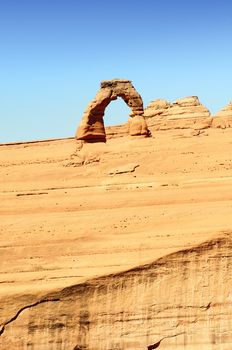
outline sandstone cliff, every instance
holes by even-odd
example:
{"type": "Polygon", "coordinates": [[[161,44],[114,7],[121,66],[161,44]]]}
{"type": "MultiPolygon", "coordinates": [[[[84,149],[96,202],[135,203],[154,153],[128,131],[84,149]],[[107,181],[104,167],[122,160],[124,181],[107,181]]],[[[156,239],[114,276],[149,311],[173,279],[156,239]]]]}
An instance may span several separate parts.
{"type": "Polygon", "coordinates": [[[64,289],[60,292],[45,296],[36,303],[25,306],[4,326],[2,340],[6,349],[126,349],[144,349],[153,344],[153,348],[170,349],[199,348],[210,349],[217,347],[228,350],[231,345],[231,317],[232,299],[231,290],[232,276],[230,268],[232,262],[231,253],[232,246],[231,231],[223,237],[192,248],[166,256],[154,262],[119,274],[106,276],[64,289]]]}

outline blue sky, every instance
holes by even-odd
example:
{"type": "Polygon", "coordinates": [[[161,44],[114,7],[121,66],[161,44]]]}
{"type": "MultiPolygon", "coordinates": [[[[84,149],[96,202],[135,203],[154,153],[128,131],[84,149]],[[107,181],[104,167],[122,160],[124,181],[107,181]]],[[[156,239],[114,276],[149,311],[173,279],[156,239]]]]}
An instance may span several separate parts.
{"type": "MultiPolygon", "coordinates": [[[[172,101],[178,98],[190,95],[198,95],[201,101],[214,113],[232,100],[232,0],[115,0],[0,0],[0,115],[1,119],[0,142],[5,142],[73,136],[85,108],[97,92],[101,80],[110,79],[117,77],[131,80],[143,98],[145,107],[151,100],[161,97],[172,101]]],[[[121,99],[111,103],[106,112],[106,124],[115,124],[127,121],[129,110],[121,99]]]]}

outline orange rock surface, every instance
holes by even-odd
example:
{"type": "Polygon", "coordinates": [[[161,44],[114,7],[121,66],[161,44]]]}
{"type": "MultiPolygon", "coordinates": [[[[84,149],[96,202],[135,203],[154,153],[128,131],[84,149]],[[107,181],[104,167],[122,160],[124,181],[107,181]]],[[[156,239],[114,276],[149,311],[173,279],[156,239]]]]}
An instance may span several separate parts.
{"type": "Polygon", "coordinates": [[[105,142],[106,138],[104,122],[103,118],[106,108],[109,104],[111,102],[119,97],[122,98],[131,110],[130,119],[128,125],[130,136],[140,136],[142,135],[146,137],[149,134],[144,116],[143,103],[142,99],[132,84],[131,80],[115,79],[107,81],[102,81],[101,86],[95,97],[86,108],[76,133],[76,139],[81,140],[98,141],[105,142]]]}
{"type": "Polygon", "coordinates": [[[212,127],[225,129],[226,128],[232,127],[232,102],[231,102],[226,106],[214,116],[213,120],[212,127]]]}
{"type": "Polygon", "coordinates": [[[108,139],[106,143],[83,143],[74,139],[49,140],[42,142],[0,145],[1,206],[0,245],[0,350],[24,349],[37,350],[115,349],[145,349],[149,346],[166,350],[177,349],[230,350],[232,345],[232,291],[231,255],[232,241],[232,154],[231,150],[232,130],[211,128],[194,134],[189,130],[170,130],[153,132],[153,137],[144,138],[127,136],[119,127],[108,128],[108,139]]]}
{"type": "Polygon", "coordinates": [[[201,104],[197,96],[191,96],[176,100],[173,104],[165,100],[159,99],[152,102],[148,105],[144,111],[144,115],[147,121],[149,128],[152,128],[156,130],[183,129],[191,128],[196,130],[205,129],[210,127],[212,123],[212,118],[209,111],[205,106],[201,104]]]}

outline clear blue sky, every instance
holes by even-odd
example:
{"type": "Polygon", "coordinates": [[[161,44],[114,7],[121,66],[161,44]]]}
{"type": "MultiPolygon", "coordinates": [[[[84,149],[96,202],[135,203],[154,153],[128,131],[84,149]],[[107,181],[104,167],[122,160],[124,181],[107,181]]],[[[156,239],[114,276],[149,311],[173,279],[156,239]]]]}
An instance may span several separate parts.
{"type": "MultiPolygon", "coordinates": [[[[214,113],[229,102],[232,98],[232,0],[115,0],[0,0],[0,115],[1,119],[0,142],[52,138],[73,136],[84,109],[97,92],[101,80],[118,77],[131,79],[134,85],[143,98],[145,107],[152,99],[165,98],[171,101],[189,95],[198,95],[201,101],[214,113]]],[[[106,120],[107,124],[116,124],[127,120],[128,108],[122,101],[111,102],[107,109],[106,120]]]]}

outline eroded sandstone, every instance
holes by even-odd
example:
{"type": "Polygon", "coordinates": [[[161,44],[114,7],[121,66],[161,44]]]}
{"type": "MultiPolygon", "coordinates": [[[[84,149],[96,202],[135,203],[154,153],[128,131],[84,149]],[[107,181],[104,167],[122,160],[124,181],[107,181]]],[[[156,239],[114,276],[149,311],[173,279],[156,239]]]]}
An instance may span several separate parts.
{"type": "Polygon", "coordinates": [[[231,102],[226,106],[214,116],[212,124],[212,127],[224,129],[227,128],[232,127],[232,102],[231,102]]]}
{"type": "Polygon", "coordinates": [[[90,103],[85,111],[80,124],[77,130],[76,136],[78,140],[93,141],[101,141],[105,142],[106,138],[104,123],[103,119],[105,110],[109,103],[120,96],[131,109],[129,125],[129,132],[131,136],[148,136],[148,131],[145,120],[143,116],[143,102],[141,97],[135,89],[130,80],[114,79],[115,80],[105,81],[101,82],[101,87],[97,94],[91,103],[90,103]]]}
{"type": "Polygon", "coordinates": [[[190,128],[195,129],[202,129],[209,128],[212,122],[212,118],[208,109],[200,103],[199,98],[195,96],[191,96],[185,98],[179,99],[172,103],[165,100],[159,99],[152,102],[145,108],[144,113],[147,123],[150,129],[158,130],[179,129],[186,129],[190,128]]]}
{"type": "Polygon", "coordinates": [[[1,206],[0,249],[0,350],[74,350],[96,349],[106,350],[179,349],[230,350],[232,342],[231,331],[231,281],[232,216],[231,211],[232,173],[232,161],[230,153],[232,129],[209,128],[206,133],[198,130],[176,130],[156,131],[154,137],[145,138],[125,136],[119,127],[110,127],[110,133],[116,137],[109,138],[107,143],[91,143],[68,139],[6,145],[0,145],[1,206]]]}
{"type": "Polygon", "coordinates": [[[214,346],[224,350],[228,350],[232,341],[231,331],[232,321],[231,317],[232,301],[231,288],[232,276],[230,267],[232,263],[231,251],[232,247],[231,231],[220,238],[212,240],[198,246],[169,255],[143,266],[139,266],[128,271],[90,280],[86,283],[66,288],[57,293],[45,296],[40,302],[21,309],[14,317],[5,324],[1,337],[2,349],[77,349],[91,349],[95,350],[118,349],[142,349],[159,347],[170,350],[174,347],[181,349],[191,349],[195,347],[211,350],[214,346]]]}

